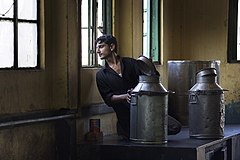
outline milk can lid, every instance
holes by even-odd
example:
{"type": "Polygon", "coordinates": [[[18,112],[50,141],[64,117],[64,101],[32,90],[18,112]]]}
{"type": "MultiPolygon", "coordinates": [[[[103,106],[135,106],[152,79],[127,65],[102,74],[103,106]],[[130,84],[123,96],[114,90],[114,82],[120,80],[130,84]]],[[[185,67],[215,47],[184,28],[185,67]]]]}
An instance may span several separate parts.
{"type": "Polygon", "coordinates": [[[144,56],[139,56],[138,60],[137,58],[138,64],[138,65],[142,73],[148,76],[152,76],[156,75],[154,76],[159,76],[159,74],[155,67],[155,66],[152,61],[152,60],[144,56]]]}
{"type": "Polygon", "coordinates": [[[197,77],[210,76],[217,76],[217,72],[215,68],[205,68],[201,69],[201,70],[197,72],[197,77]]]}

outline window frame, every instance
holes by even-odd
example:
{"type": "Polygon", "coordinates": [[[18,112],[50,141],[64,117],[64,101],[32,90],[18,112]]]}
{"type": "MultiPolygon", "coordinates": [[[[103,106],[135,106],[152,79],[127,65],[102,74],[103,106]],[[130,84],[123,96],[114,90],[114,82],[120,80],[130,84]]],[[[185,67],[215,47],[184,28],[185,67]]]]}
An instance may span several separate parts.
{"type": "Polygon", "coordinates": [[[0,67],[0,70],[33,70],[40,69],[40,48],[40,10],[41,0],[36,0],[37,6],[37,18],[36,20],[20,19],[19,20],[18,13],[18,0],[13,0],[13,18],[6,18],[0,17],[0,21],[9,21],[13,22],[13,49],[14,47],[13,56],[13,66],[11,67],[0,67]],[[35,67],[19,67],[18,62],[18,41],[18,24],[23,22],[28,23],[36,23],[37,29],[37,63],[35,67]]]}
{"type": "MultiPolygon", "coordinates": [[[[148,9],[150,10],[150,11],[147,16],[147,17],[151,19],[147,20],[148,23],[150,23],[146,25],[148,26],[147,31],[149,32],[148,39],[148,43],[150,44],[147,44],[149,53],[147,54],[144,53],[144,41],[142,38],[143,50],[143,55],[147,56],[148,58],[152,59],[153,63],[156,64],[160,64],[161,55],[160,50],[160,28],[159,28],[161,23],[160,22],[160,13],[161,13],[159,9],[159,0],[153,0],[155,1],[150,0],[146,0],[149,2],[146,2],[150,5],[148,9]]],[[[144,5],[144,0],[143,0],[142,4],[143,8],[143,10],[142,14],[144,14],[144,5]]],[[[142,26],[144,29],[144,15],[143,16],[143,22],[142,26]]]]}
{"type": "Polygon", "coordinates": [[[237,37],[238,17],[238,0],[229,0],[229,5],[228,22],[228,30],[227,47],[227,62],[230,63],[240,63],[240,60],[237,60],[237,37]]]}
{"type": "MultiPolygon", "coordinates": [[[[99,29],[97,25],[97,14],[96,16],[97,10],[97,0],[90,0],[88,1],[89,9],[92,9],[87,12],[89,12],[88,16],[89,15],[93,17],[88,17],[88,64],[83,66],[81,58],[81,67],[84,68],[92,68],[101,67],[100,63],[99,65],[98,62],[98,54],[97,56],[95,45],[95,41],[97,37],[97,29],[99,29]],[[90,4],[92,3],[92,8],[90,8],[91,5],[90,4]],[[92,23],[92,27],[91,25],[92,23]],[[90,40],[89,38],[90,36],[90,40]]],[[[112,1],[106,0],[102,0],[102,12],[103,26],[101,26],[102,28],[102,34],[112,34],[112,1]]],[[[83,28],[81,24],[81,33],[83,28]]],[[[81,44],[82,42],[83,38],[81,36],[81,44]]],[[[83,54],[82,52],[82,48],[81,50],[81,54],[83,54]]]]}

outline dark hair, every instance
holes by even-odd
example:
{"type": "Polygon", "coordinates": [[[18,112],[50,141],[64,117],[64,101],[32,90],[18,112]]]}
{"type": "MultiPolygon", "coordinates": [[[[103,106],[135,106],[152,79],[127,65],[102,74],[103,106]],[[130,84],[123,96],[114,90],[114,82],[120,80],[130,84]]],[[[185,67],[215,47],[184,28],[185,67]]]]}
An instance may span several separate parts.
{"type": "Polygon", "coordinates": [[[104,34],[106,35],[103,35],[97,38],[95,42],[95,46],[97,43],[103,43],[103,42],[109,45],[114,44],[115,46],[114,52],[118,53],[117,52],[117,41],[115,37],[109,34],[104,34]]]}

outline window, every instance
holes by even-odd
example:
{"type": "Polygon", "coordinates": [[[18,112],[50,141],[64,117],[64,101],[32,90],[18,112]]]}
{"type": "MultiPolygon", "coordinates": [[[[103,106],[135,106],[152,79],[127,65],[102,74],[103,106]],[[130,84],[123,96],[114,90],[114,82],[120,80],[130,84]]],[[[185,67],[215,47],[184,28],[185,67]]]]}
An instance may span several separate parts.
{"type": "Polygon", "coordinates": [[[38,35],[39,29],[38,20],[39,14],[38,10],[39,0],[0,0],[0,68],[10,68],[14,69],[23,68],[34,68],[38,67],[39,63],[38,46],[38,35]]]}
{"type": "Polygon", "coordinates": [[[229,63],[233,63],[240,62],[240,12],[238,12],[240,8],[240,2],[237,0],[230,0],[229,3],[229,8],[228,31],[228,61],[229,63]]]}
{"type": "Polygon", "coordinates": [[[98,56],[95,51],[95,39],[101,35],[107,33],[111,33],[112,15],[112,2],[108,0],[82,0],[81,3],[81,32],[82,34],[81,43],[82,49],[81,47],[82,55],[82,66],[85,67],[95,67],[101,65],[103,63],[98,56]]]}
{"type": "Polygon", "coordinates": [[[153,60],[153,62],[158,63],[160,62],[159,51],[159,9],[159,4],[158,0],[143,0],[143,55],[153,60]]]}

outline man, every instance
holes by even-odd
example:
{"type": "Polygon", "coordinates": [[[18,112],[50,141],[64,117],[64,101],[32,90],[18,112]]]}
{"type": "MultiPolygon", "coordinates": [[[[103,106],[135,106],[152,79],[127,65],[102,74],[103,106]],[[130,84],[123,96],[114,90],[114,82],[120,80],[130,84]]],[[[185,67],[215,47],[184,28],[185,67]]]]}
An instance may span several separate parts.
{"type": "MultiPolygon", "coordinates": [[[[125,57],[120,57],[117,53],[117,42],[116,38],[111,35],[103,35],[96,39],[96,51],[100,58],[100,59],[105,60],[105,66],[101,70],[97,72],[96,77],[97,86],[100,93],[105,103],[109,106],[113,108],[116,114],[118,120],[117,125],[117,130],[118,134],[124,138],[128,139],[130,134],[130,97],[130,93],[133,88],[138,84],[138,79],[141,74],[141,71],[139,67],[136,59],[125,57]]],[[[180,123],[170,116],[168,119],[169,123],[168,130],[168,134],[176,134],[180,131],[181,127],[180,123]]]]}

